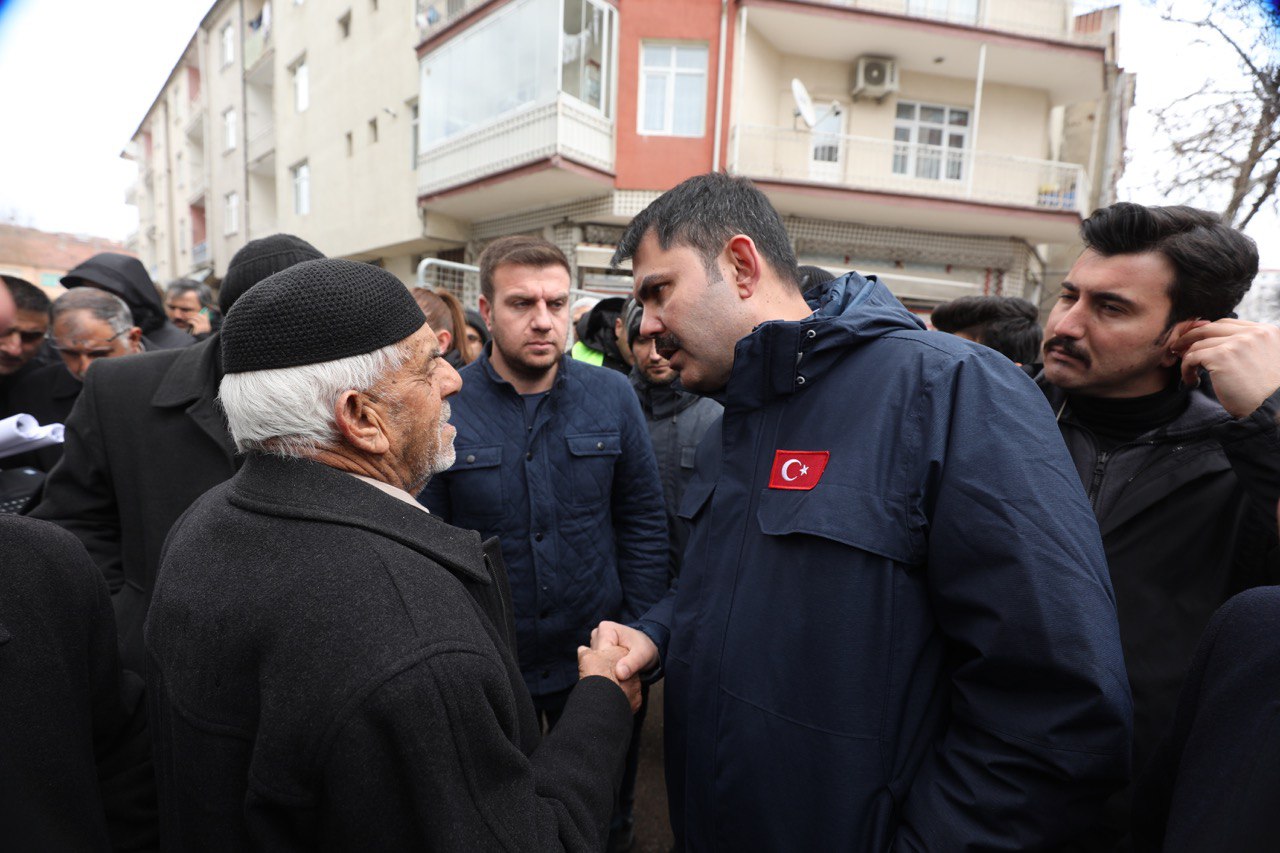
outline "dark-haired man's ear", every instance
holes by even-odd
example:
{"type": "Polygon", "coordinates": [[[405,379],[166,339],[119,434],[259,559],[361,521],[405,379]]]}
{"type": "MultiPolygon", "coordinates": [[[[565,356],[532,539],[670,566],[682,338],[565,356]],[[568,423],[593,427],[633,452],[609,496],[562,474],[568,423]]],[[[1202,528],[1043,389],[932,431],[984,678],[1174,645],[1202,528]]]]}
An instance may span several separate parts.
{"type": "Polygon", "coordinates": [[[759,284],[763,268],[763,261],[753,240],[746,235],[738,234],[731,238],[728,242],[722,256],[728,260],[732,270],[730,283],[737,289],[740,298],[747,299],[754,295],[759,284]]]}

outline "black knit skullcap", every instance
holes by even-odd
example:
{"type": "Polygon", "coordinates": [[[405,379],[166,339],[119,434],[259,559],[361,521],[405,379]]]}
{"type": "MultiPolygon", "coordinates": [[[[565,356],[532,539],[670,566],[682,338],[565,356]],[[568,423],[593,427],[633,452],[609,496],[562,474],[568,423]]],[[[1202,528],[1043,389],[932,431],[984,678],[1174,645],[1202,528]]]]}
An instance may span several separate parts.
{"type": "Polygon", "coordinates": [[[227,374],[292,367],[330,361],[372,352],[408,338],[425,324],[424,314],[403,284],[396,277],[375,266],[341,259],[318,259],[297,264],[264,279],[241,297],[226,317],[220,332],[224,370],[227,374]]]}
{"type": "Polygon", "coordinates": [[[325,257],[320,251],[306,241],[294,235],[279,233],[267,237],[249,241],[232,256],[219,290],[219,309],[222,314],[227,314],[235,302],[251,287],[273,274],[301,262],[325,257]]]}

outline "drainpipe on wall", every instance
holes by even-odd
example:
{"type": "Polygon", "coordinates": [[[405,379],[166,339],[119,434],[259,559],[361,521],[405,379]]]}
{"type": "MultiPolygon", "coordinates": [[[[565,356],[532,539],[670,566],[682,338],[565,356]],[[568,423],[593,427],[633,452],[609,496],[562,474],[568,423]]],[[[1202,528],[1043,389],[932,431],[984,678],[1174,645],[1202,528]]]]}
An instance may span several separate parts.
{"type": "MultiPolygon", "coordinates": [[[[739,67],[745,67],[745,35],[747,23],[748,8],[741,6],[738,10],[738,35],[735,53],[735,60],[739,67]]],[[[741,134],[735,130],[732,136],[732,164],[736,167],[739,161],[740,138],[741,134]]],[[[735,89],[740,85],[738,78],[743,75],[736,75],[735,80],[735,89]]],[[[735,103],[740,100],[736,97],[735,103]]]]}
{"type": "Polygon", "coordinates": [[[715,115],[715,124],[712,171],[720,171],[720,155],[722,143],[723,111],[725,79],[725,53],[726,45],[728,0],[721,0],[721,10],[719,34],[717,84],[715,115]]]}

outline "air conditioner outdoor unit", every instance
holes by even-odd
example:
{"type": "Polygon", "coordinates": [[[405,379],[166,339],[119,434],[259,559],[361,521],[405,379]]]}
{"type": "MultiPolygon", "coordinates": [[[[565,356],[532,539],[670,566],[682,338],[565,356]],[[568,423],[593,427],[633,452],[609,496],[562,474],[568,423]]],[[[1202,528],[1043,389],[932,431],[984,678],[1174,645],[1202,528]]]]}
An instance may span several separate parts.
{"type": "Polygon", "coordinates": [[[857,60],[852,91],[852,96],[855,101],[862,97],[875,98],[879,103],[887,95],[898,90],[899,86],[896,62],[893,58],[874,56],[862,56],[857,60]]]}

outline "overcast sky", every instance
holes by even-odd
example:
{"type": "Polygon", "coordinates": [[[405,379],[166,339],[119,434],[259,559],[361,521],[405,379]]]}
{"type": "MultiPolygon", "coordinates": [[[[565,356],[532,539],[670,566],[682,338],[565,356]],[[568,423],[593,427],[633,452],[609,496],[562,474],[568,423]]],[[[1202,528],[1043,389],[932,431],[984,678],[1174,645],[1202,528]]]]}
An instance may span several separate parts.
{"type": "MultiPolygon", "coordinates": [[[[211,3],[207,0],[0,0],[0,114],[6,125],[0,137],[0,218],[49,230],[91,234],[122,240],[137,227],[136,209],[124,204],[124,192],[136,174],[135,166],[119,157],[211,3]]],[[[1188,29],[1162,23],[1153,9],[1136,0],[1123,0],[1120,64],[1137,74],[1138,105],[1131,117],[1129,137],[1130,166],[1121,185],[1121,197],[1150,204],[1165,200],[1152,185],[1153,165],[1165,156],[1159,148],[1148,110],[1198,86],[1206,69],[1231,69],[1231,55],[1195,47],[1188,29]]],[[[1280,231],[1274,215],[1259,216],[1248,230],[1261,246],[1263,267],[1280,268],[1280,231]]],[[[1076,4],[1082,10],[1111,4],[1086,0],[1076,4]]],[[[1194,10],[1199,0],[1179,0],[1194,10]]]]}

